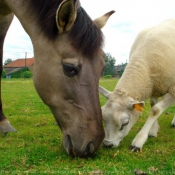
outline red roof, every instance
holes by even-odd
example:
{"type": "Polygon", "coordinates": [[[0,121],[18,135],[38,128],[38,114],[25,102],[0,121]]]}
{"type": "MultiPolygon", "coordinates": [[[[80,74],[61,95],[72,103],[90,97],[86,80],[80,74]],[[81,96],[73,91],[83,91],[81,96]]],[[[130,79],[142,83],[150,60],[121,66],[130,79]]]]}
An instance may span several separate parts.
{"type": "Polygon", "coordinates": [[[15,68],[26,67],[30,66],[34,64],[34,58],[30,58],[24,59],[26,58],[22,59],[18,59],[9,63],[10,64],[5,65],[4,68],[13,68],[11,67],[15,68]]]}

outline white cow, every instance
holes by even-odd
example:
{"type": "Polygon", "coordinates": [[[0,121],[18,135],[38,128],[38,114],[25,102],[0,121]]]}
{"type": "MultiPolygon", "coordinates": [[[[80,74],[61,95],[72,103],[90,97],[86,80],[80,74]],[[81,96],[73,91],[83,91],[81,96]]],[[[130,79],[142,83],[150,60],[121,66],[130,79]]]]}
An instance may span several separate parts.
{"type": "MultiPolygon", "coordinates": [[[[141,150],[149,135],[153,136],[157,136],[159,125],[157,120],[163,111],[175,103],[175,20],[168,20],[155,27],[150,28],[143,31],[138,35],[131,49],[130,56],[130,60],[114,91],[110,92],[99,86],[99,92],[107,98],[109,99],[102,108],[103,119],[106,125],[105,130],[105,134],[104,145],[111,147],[117,147],[122,139],[128,134],[130,130],[137,120],[142,111],[146,99],[150,98],[152,107],[146,123],[134,139],[130,147],[131,151],[139,151],[141,150]],[[163,97],[158,102],[159,97],[163,97]]],[[[175,126],[175,116],[172,122],[172,126],[175,126]]]]}

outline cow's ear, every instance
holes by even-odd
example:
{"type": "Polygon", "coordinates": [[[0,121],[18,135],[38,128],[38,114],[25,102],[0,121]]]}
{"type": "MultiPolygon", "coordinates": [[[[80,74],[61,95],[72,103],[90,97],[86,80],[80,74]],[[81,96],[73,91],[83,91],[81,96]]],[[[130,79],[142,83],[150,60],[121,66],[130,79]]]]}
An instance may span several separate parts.
{"type": "Polygon", "coordinates": [[[140,112],[142,112],[145,105],[144,101],[138,102],[140,101],[138,101],[133,100],[129,102],[129,107],[132,109],[134,109],[140,112]]]}
{"type": "Polygon", "coordinates": [[[98,89],[100,94],[104,96],[104,97],[108,99],[109,97],[112,92],[108,91],[108,90],[101,86],[100,85],[98,89]]]}
{"type": "Polygon", "coordinates": [[[58,29],[59,33],[67,32],[70,31],[70,30],[74,24],[74,23],[76,19],[76,14],[77,14],[76,10],[76,6],[74,2],[74,0],[63,0],[59,6],[56,13],[56,22],[58,29]]]}
{"type": "Polygon", "coordinates": [[[115,11],[113,11],[115,10],[111,11],[98,18],[97,18],[93,21],[99,29],[103,28],[106,23],[108,19],[115,11]]]}

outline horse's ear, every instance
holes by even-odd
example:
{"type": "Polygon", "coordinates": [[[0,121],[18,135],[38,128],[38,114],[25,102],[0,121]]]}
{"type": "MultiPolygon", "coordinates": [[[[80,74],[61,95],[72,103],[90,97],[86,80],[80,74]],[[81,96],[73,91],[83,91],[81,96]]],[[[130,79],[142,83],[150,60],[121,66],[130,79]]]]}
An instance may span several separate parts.
{"type": "Polygon", "coordinates": [[[95,19],[94,22],[99,29],[103,28],[107,21],[110,16],[114,13],[116,12],[113,10],[109,12],[100,17],[95,19]]]}
{"type": "Polygon", "coordinates": [[[56,21],[59,33],[68,32],[72,27],[76,18],[76,5],[74,4],[74,0],[63,0],[59,6],[56,13],[56,21]]]}

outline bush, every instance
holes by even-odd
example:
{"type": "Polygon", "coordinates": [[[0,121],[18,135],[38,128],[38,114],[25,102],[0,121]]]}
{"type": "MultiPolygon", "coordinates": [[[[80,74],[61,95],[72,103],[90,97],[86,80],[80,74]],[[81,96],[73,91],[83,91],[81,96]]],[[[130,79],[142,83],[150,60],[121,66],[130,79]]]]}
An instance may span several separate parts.
{"type": "Polygon", "coordinates": [[[31,71],[26,71],[24,72],[23,73],[23,77],[26,78],[31,78],[33,75],[31,71]]]}
{"type": "Polygon", "coordinates": [[[4,70],[3,69],[1,77],[3,77],[3,79],[6,75],[6,71],[4,70]]]}
{"type": "Polygon", "coordinates": [[[102,78],[112,78],[112,75],[106,75],[102,78]]]}

